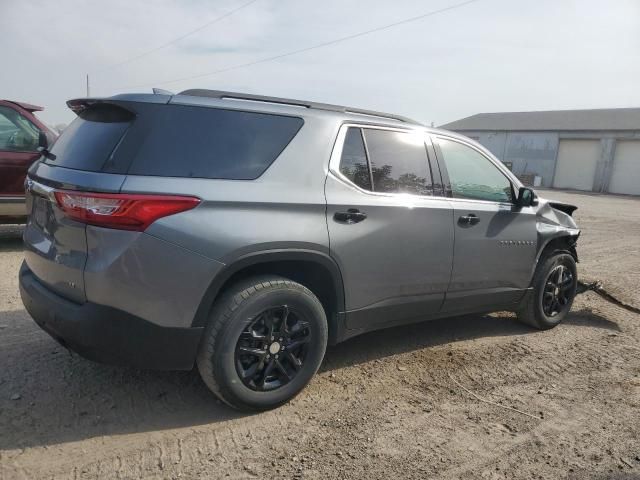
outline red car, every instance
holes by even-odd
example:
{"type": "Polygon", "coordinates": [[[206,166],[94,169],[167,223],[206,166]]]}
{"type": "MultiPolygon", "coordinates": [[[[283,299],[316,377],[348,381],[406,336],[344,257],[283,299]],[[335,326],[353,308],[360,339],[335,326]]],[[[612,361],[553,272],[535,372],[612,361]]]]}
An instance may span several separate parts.
{"type": "Polygon", "coordinates": [[[26,216],[24,183],[27,171],[31,164],[40,157],[39,147],[49,148],[57,138],[57,134],[51,130],[33,114],[37,111],[43,111],[42,107],[36,106],[21,102],[0,100],[0,224],[19,223],[23,222],[26,216]]]}

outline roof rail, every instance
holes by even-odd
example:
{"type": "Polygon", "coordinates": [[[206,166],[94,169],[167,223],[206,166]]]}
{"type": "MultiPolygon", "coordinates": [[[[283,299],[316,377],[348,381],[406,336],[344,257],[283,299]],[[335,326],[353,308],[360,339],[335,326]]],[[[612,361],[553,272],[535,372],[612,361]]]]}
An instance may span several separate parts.
{"type": "Polygon", "coordinates": [[[397,120],[403,122],[421,125],[417,121],[398,115],[369,110],[315,102],[275,97],[226,91],[202,89],[189,89],[179,93],[179,95],[185,95],[224,99],[232,99],[261,102],[294,106],[345,113],[349,113],[365,115],[397,120]]]}

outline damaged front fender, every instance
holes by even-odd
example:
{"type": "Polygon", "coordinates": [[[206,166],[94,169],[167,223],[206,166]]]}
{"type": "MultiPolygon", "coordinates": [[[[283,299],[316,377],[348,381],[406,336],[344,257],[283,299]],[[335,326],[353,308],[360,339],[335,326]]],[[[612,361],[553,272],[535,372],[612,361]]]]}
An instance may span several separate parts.
{"type": "Polygon", "coordinates": [[[576,206],[560,202],[542,199],[538,199],[538,206],[536,214],[538,234],[545,238],[550,235],[551,237],[558,236],[576,236],[581,232],[571,214],[578,208],[576,206]]]}
{"type": "Polygon", "coordinates": [[[537,250],[536,261],[532,273],[532,277],[536,266],[543,252],[549,247],[553,246],[558,248],[567,250],[578,261],[577,253],[575,247],[580,231],[572,215],[577,208],[576,206],[562,202],[554,201],[538,198],[538,204],[536,212],[537,250]]]}

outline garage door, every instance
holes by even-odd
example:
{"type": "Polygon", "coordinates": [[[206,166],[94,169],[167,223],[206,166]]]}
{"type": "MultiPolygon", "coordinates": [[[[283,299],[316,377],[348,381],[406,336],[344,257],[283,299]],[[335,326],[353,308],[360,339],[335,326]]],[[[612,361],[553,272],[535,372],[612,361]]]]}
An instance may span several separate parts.
{"type": "Polygon", "coordinates": [[[616,144],[615,153],[609,185],[608,191],[612,193],[619,193],[640,195],[640,141],[618,141],[616,144]]]}
{"type": "Polygon", "coordinates": [[[553,185],[556,188],[562,188],[591,191],[593,187],[594,179],[597,163],[601,155],[601,144],[599,140],[560,140],[556,168],[553,185]]]}

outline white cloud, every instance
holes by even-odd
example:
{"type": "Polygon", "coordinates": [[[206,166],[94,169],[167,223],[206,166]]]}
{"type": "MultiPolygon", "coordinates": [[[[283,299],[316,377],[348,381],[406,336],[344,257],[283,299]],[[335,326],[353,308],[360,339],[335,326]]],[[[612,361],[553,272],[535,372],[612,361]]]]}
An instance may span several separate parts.
{"type": "MultiPolygon", "coordinates": [[[[505,0],[483,0],[455,10],[336,45],[200,79],[161,86],[162,81],[201,74],[312,45],[452,5],[457,0],[354,1],[260,0],[218,23],[167,48],[116,68],[103,68],[143,53],[246,3],[242,0],[207,1],[203,0],[116,0],[91,2],[82,0],[0,0],[0,40],[4,64],[0,77],[0,96],[44,105],[43,118],[53,124],[74,118],[64,104],[67,99],[84,95],[85,72],[91,72],[92,94],[107,95],[125,92],[122,87],[143,84],[156,85],[175,91],[195,87],[226,89],[338,103],[394,112],[438,124],[482,111],[640,106],[640,34],[640,1],[616,0],[603,4],[594,0],[543,0],[532,2],[505,0]]],[[[149,86],[135,91],[150,91],[149,86]]]]}

